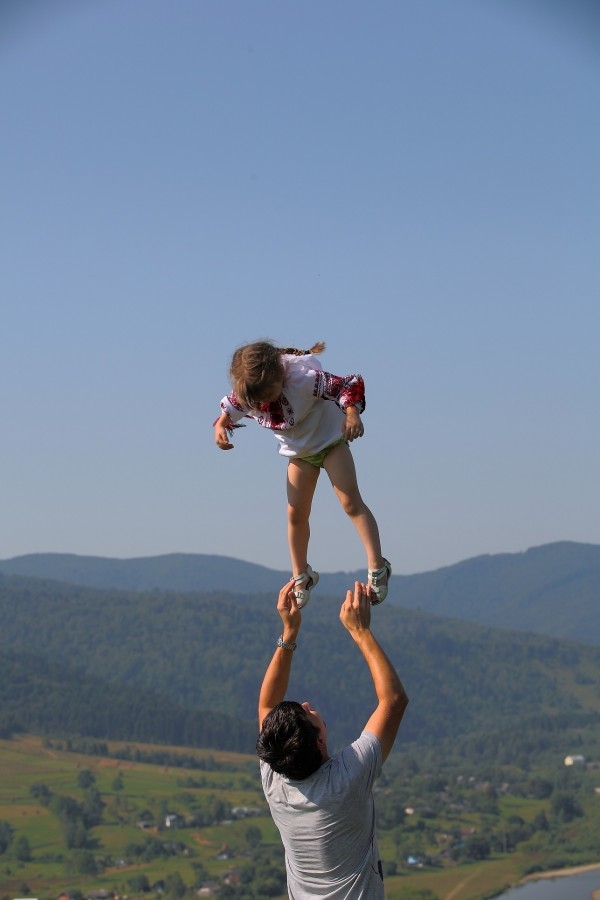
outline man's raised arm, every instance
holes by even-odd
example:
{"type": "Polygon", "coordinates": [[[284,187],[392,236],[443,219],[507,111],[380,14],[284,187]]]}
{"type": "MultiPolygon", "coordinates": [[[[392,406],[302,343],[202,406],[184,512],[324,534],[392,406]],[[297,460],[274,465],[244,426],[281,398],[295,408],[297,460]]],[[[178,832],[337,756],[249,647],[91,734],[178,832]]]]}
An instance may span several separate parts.
{"type": "Polygon", "coordinates": [[[293,590],[294,582],[293,578],[281,588],[278,599],[277,608],[283,622],[283,632],[264,676],[259,696],[258,711],[259,730],[261,730],[264,718],[274,707],[284,699],[287,691],[292,662],[292,657],[301,623],[301,613],[293,590]]]}
{"type": "Polygon", "coordinates": [[[387,656],[370,630],[371,606],[368,589],[366,585],[355,582],[354,592],[348,591],[340,612],[340,620],[352,637],[364,657],[372,677],[378,701],[378,705],[366,724],[364,730],[371,732],[379,739],[382,749],[382,758],[384,762],[393,746],[401,720],[409,701],[406,692],[398,675],[387,656]]]}

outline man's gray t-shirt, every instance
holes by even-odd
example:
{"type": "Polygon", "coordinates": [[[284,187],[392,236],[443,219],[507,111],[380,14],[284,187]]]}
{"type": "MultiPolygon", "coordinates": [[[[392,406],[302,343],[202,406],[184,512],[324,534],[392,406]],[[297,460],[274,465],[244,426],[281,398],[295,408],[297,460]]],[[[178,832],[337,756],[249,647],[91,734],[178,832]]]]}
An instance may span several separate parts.
{"type": "Polygon", "coordinates": [[[381,900],[384,894],[375,829],[375,814],[372,790],[374,781],[381,774],[382,758],[381,747],[377,738],[369,732],[363,732],[361,737],[325,763],[309,778],[297,782],[276,773],[264,761],[260,763],[263,788],[273,819],[279,830],[285,850],[289,900],[310,900],[315,897],[331,900],[381,900]]]}

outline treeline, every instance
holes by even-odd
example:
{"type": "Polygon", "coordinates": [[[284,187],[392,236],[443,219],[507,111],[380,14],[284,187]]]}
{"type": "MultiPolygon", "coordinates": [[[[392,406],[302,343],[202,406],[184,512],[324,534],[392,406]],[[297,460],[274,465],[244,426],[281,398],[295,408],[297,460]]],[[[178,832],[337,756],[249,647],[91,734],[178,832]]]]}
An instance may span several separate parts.
{"type": "MultiPolygon", "coordinates": [[[[149,764],[172,768],[179,768],[209,772],[239,772],[240,765],[225,761],[219,761],[211,754],[199,755],[161,747],[152,748],[126,745],[112,750],[106,742],[83,737],[72,737],[62,741],[45,740],[44,745],[50,749],[106,758],[129,762],[149,764]]],[[[253,765],[252,769],[253,773],[257,766],[253,765]]]]}

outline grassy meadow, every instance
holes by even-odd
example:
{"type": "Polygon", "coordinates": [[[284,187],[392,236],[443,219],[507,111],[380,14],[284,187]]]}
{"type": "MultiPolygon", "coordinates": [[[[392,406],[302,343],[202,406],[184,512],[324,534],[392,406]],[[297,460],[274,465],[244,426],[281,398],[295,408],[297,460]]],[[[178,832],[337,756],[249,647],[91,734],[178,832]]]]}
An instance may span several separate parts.
{"type": "MultiPolygon", "coordinates": [[[[31,736],[21,736],[11,740],[0,740],[0,823],[9,823],[13,841],[0,855],[0,900],[28,897],[50,900],[65,891],[85,894],[102,889],[127,897],[142,896],[139,879],[146,878],[146,889],[168,881],[164,896],[169,896],[169,878],[179,879],[189,888],[213,883],[218,896],[228,872],[252,871],[261,855],[281,870],[284,861],[279,838],[264,802],[255,758],[239,754],[198,750],[190,754],[203,768],[153,764],[132,759],[117,759],[112,756],[127,746],[134,753],[153,754],[163,751],[172,763],[179,753],[190,759],[189,749],[112,743],[107,745],[111,756],[98,756],[58,749],[62,744],[31,736]],[[82,773],[91,778],[103,801],[102,821],[90,830],[86,852],[68,848],[64,830],[55,811],[36,796],[36,786],[43,785],[54,795],[85,803],[82,773]],[[185,816],[211,813],[211,823],[166,828],[165,816],[175,813],[185,816]],[[135,859],[131,848],[154,840],[173,854],[135,859]],[[20,860],[16,845],[25,837],[32,857],[20,860]],[[234,807],[246,807],[254,812],[243,819],[229,815],[234,807]],[[87,856],[99,864],[96,872],[86,871],[80,862],[87,856]],[[142,831],[140,821],[151,823],[142,831]]],[[[483,900],[518,882],[532,867],[548,868],[548,848],[536,835],[513,852],[493,855],[486,860],[446,864],[442,867],[411,867],[398,863],[395,874],[386,874],[386,900],[403,900],[420,896],[432,900],[483,900]]],[[[600,832],[600,795],[589,789],[584,819],[574,821],[553,852],[557,865],[590,863],[590,856],[576,851],[583,829],[600,832]]],[[[508,795],[500,799],[502,820],[531,822],[549,804],[542,800],[508,795]]],[[[473,813],[453,814],[438,815],[428,837],[431,851],[446,831],[481,828],[481,817],[473,813]]],[[[379,829],[382,860],[405,860],[406,850],[399,847],[397,829],[379,829]]]]}
{"type": "MultiPolygon", "coordinates": [[[[177,871],[187,884],[194,882],[193,862],[201,862],[212,877],[219,878],[232,864],[232,860],[217,860],[218,852],[226,845],[235,853],[236,864],[248,848],[245,833],[250,822],[258,827],[266,841],[278,842],[275,829],[267,815],[259,779],[247,774],[256,768],[254,759],[234,754],[194,751],[195,758],[205,757],[237,771],[198,771],[86,755],[53,749],[40,738],[29,736],[13,740],[0,740],[0,821],[8,822],[14,830],[13,846],[0,857],[0,899],[24,896],[51,898],[66,890],[86,892],[103,888],[123,893],[132,874],[143,872],[152,884],[177,871]],[[54,793],[83,800],[84,791],[78,785],[78,775],[84,769],[92,772],[104,803],[103,823],[93,829],[94,855],[113,862],[97,875],[90,876],[69,872],[69,853],[57,816],[31,796],[30,788],[42,782],[54,793]],[[159,822],[165,814],[181,808],[183,795],[208,803],[225,797],[231,806],[261,807],[264,815],[201,828],[151,829],[142,832],[135,822],[148,810],[159,822]],[[142,843],[149,836],[159,834],[161,840],[176,841],[188,847],[176,856],[127,866],[121,863],[126,845],[142,843]],[[26,836],[32,851],[32,861],[19,862],[11,851],[19,836],[26,836]],[[205,782],[204,787],[186,787],[186,780],[205,782]],[[120,772],[124,788],[115,791],[115,778],[120,772]]],[[[120,744],[110,744],[111,751],[117,750],[120,744]]],[[[176,748],[168,748],[169,753],[177,753],[176,748]]]]}

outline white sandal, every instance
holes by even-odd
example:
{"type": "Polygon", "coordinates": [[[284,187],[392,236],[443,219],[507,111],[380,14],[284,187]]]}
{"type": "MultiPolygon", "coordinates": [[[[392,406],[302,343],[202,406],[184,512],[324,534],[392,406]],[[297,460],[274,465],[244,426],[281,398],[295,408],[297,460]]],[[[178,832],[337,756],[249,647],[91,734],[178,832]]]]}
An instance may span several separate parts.
{"type": "Polygon", "coordinates": [[[377,605],[381,603],[386,599],[388,591],[388,583],[392,573],[392,567],[388,560],[384,559],[384,563],[381,568],[374,570],[368,570],[368,585],[370,588],[371,598],[371,605],[377,605]],[[381,579],[385,579],[385,583],[379,584],[381,579]]]}
{"type": "Polygon", "coordinates": [[[310,592],[315,587],[319,580],[319,573],[315,572],[307,563],[307,568],[305,572],[295,577],[295,587],[294,592],[297,602],[298,608],[302,609],[310,601],[310,592]]]}

